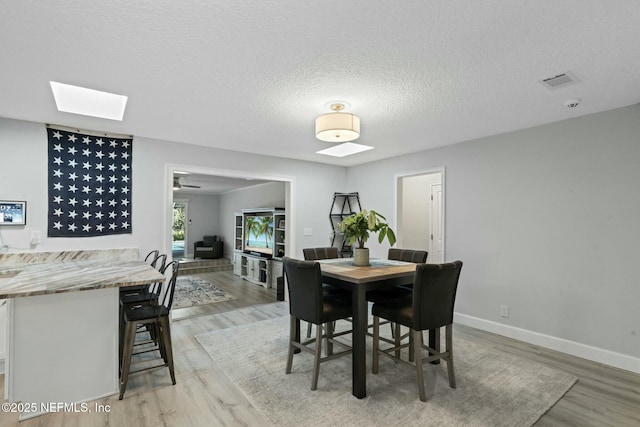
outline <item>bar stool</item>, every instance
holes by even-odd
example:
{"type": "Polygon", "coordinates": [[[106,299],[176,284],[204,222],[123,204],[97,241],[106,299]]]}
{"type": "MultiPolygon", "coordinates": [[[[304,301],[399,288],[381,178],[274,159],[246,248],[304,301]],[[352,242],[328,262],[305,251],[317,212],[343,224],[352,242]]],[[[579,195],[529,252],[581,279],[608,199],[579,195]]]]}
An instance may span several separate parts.
{"type": "MultiPolygon", "coordinates": [[[[150,267],[156,268],[160,271],[164,271],[164,267],[166,263],[167,258],[167,254],[159,254],[159,250],[153,250],[147,254],[143,262],[150,262],[150,267]],[[157,264],[160,263],[160,265],[157,264]]],[[[120,295],[137,293],[148,289],[148,285],[135,285],[133,286],[126,286],[120,288],[120,295]]]]}
{"type": "MultiPolygon", "coordinates": [[[[162,287],[160,283],[147,283],[149,284],[140,285],[138,289],[121,290],[120,295],[120,300],[124,307],[131,306],[137,304],[143,304],[151,302],[157,299],[162,287]]],[[[168,266],[166,263],[167,256],[166,254],[162,254],[156,256],[151,263],[150,266],[158,269],[158,271],[164,274],[168,266]]]]}
{"type": "Polygon", "coordinates": [[[119,399],[122,400],[127,384],[129,375],[148,370],[164,367],[168,367],[172,383],[176,384],[174,369],[169,317],[173,299],[179,266],[178,261],[173,261],[166,266],[166,270],[171,269],[171,276],[161,301],[145,305],[134,305],[123,310],[124,328],[124,346],[122,356],[120,387],[119,399]],[[156,350],[160,352],[161,357],[164,363],[130,372],[132,356],[156,350]],[[152,338],[153,346],[134,353],[135,336],[138,326],[148,326],[152,338]]]}
{"type": "MultiPolygon", "coordinates": [[[[119,345],[120,357],[120,363],[122,362],[122,358],[124,342],[124,311],[129,308],[135,305],[140,305],[157,304],[158,297],[162,289],[162,283],[151,283],[147,284],[120,288],[120,306],[119,311],[120,333],[119,345]]],[[[163,275],[167,267],[166,262],[167,254],[156,254],[151,262],[150,266],[158,269],[163,275]]],[[[159,251],[152,251],[145,259],[146,262],[153,253],[159,251]]],[[[141,326],[137,329],[144,329],[149,330],[148,326],[141,326]]]]}

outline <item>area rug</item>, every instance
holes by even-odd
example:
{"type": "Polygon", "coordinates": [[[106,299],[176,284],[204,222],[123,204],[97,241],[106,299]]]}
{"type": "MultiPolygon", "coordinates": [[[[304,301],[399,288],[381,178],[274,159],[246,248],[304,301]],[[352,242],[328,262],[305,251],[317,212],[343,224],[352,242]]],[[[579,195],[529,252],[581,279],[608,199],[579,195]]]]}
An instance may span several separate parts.
{"type": "Polygon", "coordinates": [[[197,276],[179,276],[177,279],[173,305],[173,308],[183,308],[237,299],[233,295],[226,293],[215,285],[197,276]]]}
{"type": "Polygon", "coordinates": [[[457,389],[449,389],[445,363],[427,366],[424,370],[428,402],[421,402],[418,396],[415,369],[381,357],[379,374],[373,375],[370,371],[371,339],[366,339],[369,347],[367,362],[367,398],[357,399],[351,395],[351,356],[346,356],[321,364],[317,391],[310,391],[313,355],[305,353],[294,355],[292,374],[285,375],[289,324],[288,315],[273,319],[198,335],[196,339],[261,414],[275,426],[388,426],[392,425],[413,426],[530,426],[570,389],[577,378],[547,367],[500,351],[479,340],[454,335],[454,346],[457,389]]]}

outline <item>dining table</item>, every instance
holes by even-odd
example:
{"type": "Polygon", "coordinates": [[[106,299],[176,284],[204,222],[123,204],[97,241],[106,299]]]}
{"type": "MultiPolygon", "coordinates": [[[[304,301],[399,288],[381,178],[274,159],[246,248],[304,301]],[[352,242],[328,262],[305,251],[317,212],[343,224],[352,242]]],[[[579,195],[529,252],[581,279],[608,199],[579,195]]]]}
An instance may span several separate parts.
{"type": "Polygon", "coordinates": [[[414,279],[416,264],[402,261],[383,259],[370,259],[370,266],[355,266],[353,258],[338,258],[334,259],[319,260],[322,278],[322,282],[350,290],[352,294],[352,394],[358,398],[366,398],[366,340],[368,324],[368,306],[366,295],[368,291],[390,288],[395,286],[412,284],[414,279]]]}

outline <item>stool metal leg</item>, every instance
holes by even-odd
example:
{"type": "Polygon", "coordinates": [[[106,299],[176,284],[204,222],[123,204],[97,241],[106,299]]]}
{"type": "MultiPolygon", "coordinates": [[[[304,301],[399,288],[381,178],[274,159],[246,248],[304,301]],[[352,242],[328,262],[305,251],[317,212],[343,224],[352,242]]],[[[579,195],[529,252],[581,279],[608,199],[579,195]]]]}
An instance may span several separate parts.
{"type": "Polygon", "coordinates": [[[163,346],[164,350],[165,360],[168,365],[169,370],[173,385],[177,384],[176,383],[174,369],[172,349],[172,345],[170,328],[169,321],[168,317],[164,316],[160,318],[160,327],[162,335],[163,346]]]}
{"type": "Polygon", "coordinates": [[[133,350],[136,331],[136,322],[126,322],[125,329],[124,345],[123,349],[122,364],[120,384],[120,389],[119,400],[122,400],[127,385],[133,350]]]}

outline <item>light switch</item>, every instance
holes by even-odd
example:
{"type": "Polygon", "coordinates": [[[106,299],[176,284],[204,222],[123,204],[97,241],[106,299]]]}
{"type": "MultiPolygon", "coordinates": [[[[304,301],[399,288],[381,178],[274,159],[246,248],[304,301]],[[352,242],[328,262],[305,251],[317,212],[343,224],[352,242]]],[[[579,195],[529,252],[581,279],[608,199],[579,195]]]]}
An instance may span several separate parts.
{"type": "Polygon", "coordinates": [[[312,234],[312,228],[304,228],[303,231],[303,235],[306,236],[311,236],[312,234]]]}

